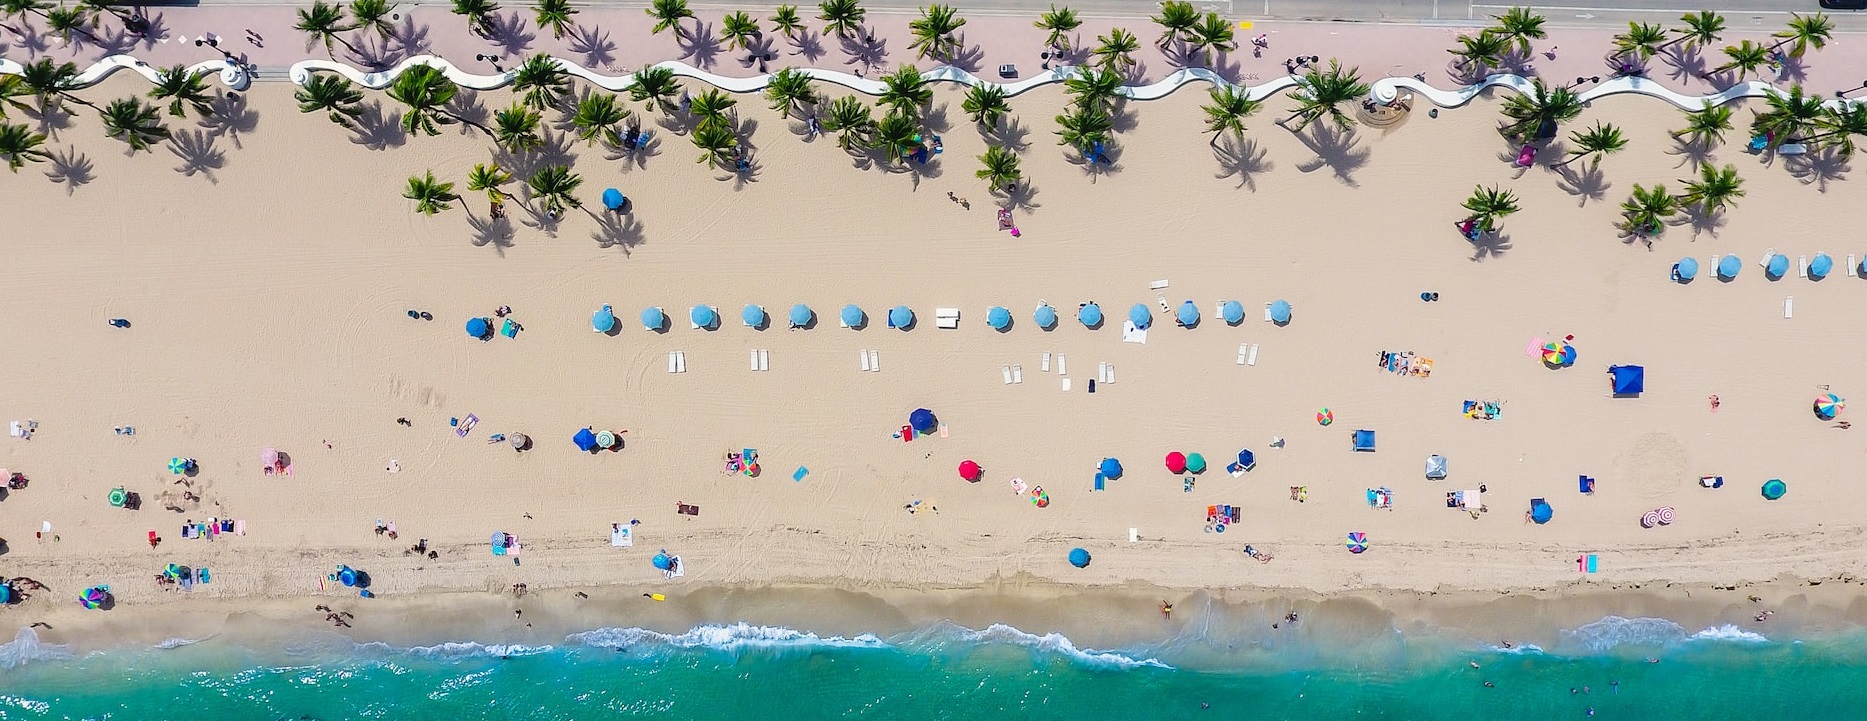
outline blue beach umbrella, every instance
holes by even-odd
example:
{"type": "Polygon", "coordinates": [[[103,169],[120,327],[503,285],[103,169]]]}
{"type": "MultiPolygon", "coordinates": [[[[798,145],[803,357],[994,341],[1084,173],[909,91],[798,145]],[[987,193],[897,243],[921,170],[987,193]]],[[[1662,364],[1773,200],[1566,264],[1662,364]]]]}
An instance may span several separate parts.
{"type": "Polygon", "coordinates": [[[755,304],[747,304],[742,311],[742,321],[744,325],[756,328],[764,325],[767,319],[767,315],[762,306],[755,304]]]}
{"type": "Polygon", "coordinates": [[[1241,302],[1234,300],[1227,300],[1223,305],[1221,309],[1221,317],[1224,322],[1228,324],[1235,325],[1241,323],[1244,318],[1244,309],[1241,302]]]}
{"type": "Polygon", "coordinates": [[[620,209],[627,200],[620,191],[614,188],[608,188],[602,194],[601,199],[603,204],[607,209],[614,210],[620,209]]]}
{"type": "Polygon", "coordinates": [[[1541,499],[1533,499],[1530,511],[1532,520],[1539,525],[1548,523],[1553,517],[1553,508],[1545,501],[1541,499]]]}
{"type": "Polygon", "coordinates": [[[1286,301],[1280,299],[1272,303],[1270,309],[1273,322],[1280,324],[1284,324],[1289,322],[1291,318],[1291,305],[1286,301]]]}
{"type": "Polygon", "coordinates": [[[592,316],[592,325],[595,332],[604,333],[611,331],[615,327],[616,319],[613,312],[612,306],[605,304],[596,312],[592,316]]]}
{"type": "Polygon", "coordinates": [[[491,327],[489,321],[484,318],[472,318],[465,325],[465,330],[467,334],[473,337],[483,339],[489,336],[491,332],[491,327]]]}
{"type": "Polygon", "coordinates": [[[1200,314],[1197,308],[1191,300],[1186,300],[1180,305],[1176,311],[1176,320],[1180,325],[1190,327],[1197,325],[1200,319],[1200,314]]]}
{"type": "Polygon", "coordinates": [[[986,322],[988,326],[996,330],[1004,330],[1011,324],[1011,315],[1007,308],[995,306],[988,310],[986,322]]]}
{"type": "Polygon", "coordinates": [[[1100,462],[1098,470],[1106,479],[1112,480],[1119,479],[1122,474],[1123,470],[1122,466],[1118,459],[1110,457],[1104,459],[1100,462]]]}
{"type": "Polygon", "coordinates": [[[808,305],[802,303],[798,303],[791,308],[789,312],[789,321],[791,326],[796,327],[803,327],[808,325],[814,316],[814,313],[808,305]]]}
{"type": "Polygon", "coordinates": [[[1695,278],[1699,270],[1699,263],[1697,259],[1692,257],[1685,257],[1678,262],[1676,266],[1676,272],[1679,279],[1683,281],[1691,280],[1695,278]]]}
{"type": "Polygon", "coordinates": [[[1098,304],[1092,302],[1084,305],[1079,309],[1078,319],[1084,326],[1093,328],[1100,325],[1103,321],[1103,314],[1098,304]]]}
{"type": "Polygon", "coordinates": [[[717,314],[711,307],[704,305],[696,305],[690,311],[690,320],[693,324],[702,328],[709,329],[715,326],[718,320],[717,314]]]}
{"type": "Polygon", "coordinates": [[[1832,270],[1833,260],[1827,253],[1818,253],[1809,265],[1809,273],[1812,278],[1819,279],[1824,277],[1832,270]]]}
{"type": "Polygon", "coordinates": [[[1085,549],[1078,547],[1070,550],[1068,554],[1068,560],[1070,564],[1077,568],[1083,568],[1089,565],[1091,559],[1090,555],[1085,549]]]}
{"type": "Polygon", "coordinates": [[[933,412],[925,408],[920,408],[912,411],[909,418],[911,429],[920,432],[931,432],[937,428],[938,421],[933,412]]]}
{"type": "Polygon", "coordinates": [[[666,317],[664,311],[659,307],[650,307],[643,310],[640,317],[642,325],[649,330],[659,330],[665,326],[666,322],[666,317]]]}
{"type": "Polygon", "coordinates": [[[1145,304],[1137,303],[1130,310],[1128,316],[1129,320],[1136,328],[1145,329],[1150,326],[1152,317],[1150,309],[1145,304]]]}
{"type": "Polygon", "coordinates": [[[1718,270],[1719,277],[1726,279],[1734,279],[1739,273],[1742,266],[1742,260],[1735,255],[1726,255],[1719,261],[1718,270]]]}
{"type": "Polygon", "coordinates": [[[670,556],[663,551],[655,555],[651,560],[653,566],[659,570],[668,571],[672,566],[672,560],[670,556]]]}
{"type": "Polygon", "coordinates": [[[1786,256],[1779,253],[1771,256],[1768,261],[1766,269],[1766,274],[1772,278],[1780,278],[1784,276],[1788,269],[1789,262],[1786,256]]]}
{"type": "Polygon", "coordinates": [[[347,587],[353,587],[357,585],[358,578],[355,570],[346,566],[340,566],[337,576],[340,582],[347,587]]]}
{"type": "Polygon", "coordinates": [[[1056,310],[1048,304],[1044,304],[1039,306],[1034,313],[1034,320],[1038,327],[1047,330],[1055,327],[1058,320],[1058,316],[1056,310]]]}
{"type": "Polygon", "coordinates": [[[908,306],[902,305],[897,305],[889,311],[889,320],[891,327],[905,329],[913,323],[914,315],[912,311],[908,306]]]}
{"type": "Polygon", "coordinates": [[[581,450],[587,452],[594,451],[598,446],[595,435],[590,428],[584,428],[577,432],[573,437],[573,443],[581,450]]]}
{"type": "Polygon", "coordinates": [[[842,324],[849,327],[854,328],[862,326],[865,319],[865,315],[861,308],[853,304],[848,304],[843,307],[840,314],[842,324]]]}

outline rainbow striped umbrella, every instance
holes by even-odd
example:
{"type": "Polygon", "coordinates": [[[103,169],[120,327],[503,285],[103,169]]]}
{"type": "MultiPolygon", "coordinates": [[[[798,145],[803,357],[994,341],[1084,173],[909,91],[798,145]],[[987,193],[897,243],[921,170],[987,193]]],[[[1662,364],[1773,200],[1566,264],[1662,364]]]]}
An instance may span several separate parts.
{"type": "Polygon", "coordinates": [[[1820,395],[1815,399],[1813,408],[1817,417],[1823,420],[1833,420],[1845,406],[1845,401],[1837,395],[1831,393],[1820,395]]]}
{"type": "Polygon", "coordinates": [[[1368,546],[1367,535],[1362,532],[1351,532],[1347,534],[1346,548],[1352,553],[1359,554],[1367,550],[1368,546]]]}
{"type": "Polygon", "coordinates": [[[99,585],[91,587],[80,597],[81,606],[91,610],[100,609],[110,602],[111,594],[108,586],[99,585]]]}
{"type": "Polygon", "coordinates": [[[1545,363],[1553,367],[1568,366],[1574,362],[1576,355],[1574,347],[1566,342],[1550,342],[1543,345],[1543,359],[1545,363]]]}

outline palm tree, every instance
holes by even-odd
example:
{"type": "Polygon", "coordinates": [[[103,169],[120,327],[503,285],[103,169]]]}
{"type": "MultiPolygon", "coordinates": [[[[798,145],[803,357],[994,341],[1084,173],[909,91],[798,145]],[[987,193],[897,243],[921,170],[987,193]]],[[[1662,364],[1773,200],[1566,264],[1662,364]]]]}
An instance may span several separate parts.
{"type": "Polygon", "coordinates": [[[355,21],[355,29],[373,28],[384,39],[392,38],[395,34],[395,29],[391,19],[392,9],[387,0],[353,0],[350,6],[350,12],[355,21]]]}
{"type": "Polygon", "coordinates": [[[1300,104],[1296,112],[1278,122],[1288,127],[1289,120],[1301,118],[1301,122],[1292,130],[1298,133],[1311,122],[1325,115],[1333,119],[1338,126],[1346,129],[1354,125],[1353,118],[1341,110],[1341,105],[1366,96],[1371,88],[1359,78],[1358,68],[1343,69],[1337,60],[1331,57],[1327,72],[1315,67],[1297,78],[1297,87],[1286,95],[1300,104]]]}
{"type": "Polygon", "coordinates": [[[124,98],[110,102],[100,113],[106,136],[121,140],[127,144],[132,152],[150,149],[154,144],[170,137],[170,130],[161,122],[159,110],[134,98],[124,98]]]}
{"type": "Polygon", "coordinates": [[[1516,197],[1512,191],[1499,189],[1495,186],[1488,188],[1476,186],[1473,194],[1462,203],[1462,207],[1471,212],[1467,219],[1474,228],[1487,232],[1496,232],[1499,220],[1520,210],[1516,197]]]}
{"type": "Polygon", "coordinates": [[[47,140],[46,135],[33,133],[26,125],[0,124],[0,157],[5,158],[9,169],[16,173],[27,162],[43,162],[51,156],[38,148],[47,140]]]}
{"type": "Polygon", "coordinates": [[[826,130],[837,133],[839,146],[847,152],[857,148],[866,146],[875,124],[869,108],[854,96],[843,96],[837,98],[828,105],[822,123],[826,130]]]}
{"type": "Polygon", "coordinates": [[[1676,38],[1660,46],[1662,50],[1671,46],[1683,43],[1688,47],[1697,47],[1701,48],[1717,43],[1726,27],[1725,18],[1716,12],[1706,11],[1685,14],[1681,17],[1682,27],[1673,29],[1676,38]]]}
{"type": "Polygon", "coordinates": [[[587,144],[592,144],[603,138],[630,115],[630,111],[623,107],[612,94],[592,92],[577,103],[570,119],[571,125],[577,129],[579,137],[585,140],[587,144]]]}
{"type": "Polygon", "coordinates": [[[689,110],[698,125],[716,124],[723,126],[728,126],[728,115],[736,104],[736,99],[716,88],[710,88],[693,98],[689,110]]]}
{"type": "Polygon", "coordinates": [[[543,147],[544,141],[539,132],[541,116],[533,110],[515,102],[511,107],[494,112],[493,138],[497,146],[514,153],[533,150],[543,147]]]}
{"type": "Polygon", "coordinates": [[[1628,30],[1613,37],[1613,41],[1619,55],[1624,58],[1631,55],[1644,62],[1657,52],[1665,40],[1665,30],[1659,24],[1630,21],[1628,30]]]}
{"type": "Polygon", "coordinates": [[[1461,60],[1455,65],[1461,72],[1469,66],[1475,69],[1494,66],[1499,63],[1502,55],[1509,46],[1509,39],[1496,35],[1487,30],[1473,35],[1460,35],[1457,39],[1460,44],[1459,48],[1447,50],[1461,60]]]}
{"type": "Polygon", "coordinates": [[[1709,164],[1700,164],[1698,180],[1681,180],[1687,191],[1676,198],[1681,206],[1698,206],[1702,214],[1711,215],[1727,207],[1735,206],[1735,199],[1746,195],[1735,167],[1729,164],[1718,170],[1709,164]]]}
{"type": "Polygon", "coordinates": [[[1763,96],[1768,110],[1757,114],[1752,125],[1754,134],[1774,138],[1770,142],[1771,146],[1793,141],[1814,128],[1824,114],[1823,101],[1819,96],[1807,96],[1800,84],[1794,84],[1787,93],[1773,92],[1763,96]]]}
{"type": "Polygon", "coordinates": [[[495,163],[493,164],[476,164],[468,175],[467,186],[469,191],[486,193],[491,205],[496,211],[510,195],[504,192],[501,187],[512,180],[511,175],[495,163]]]}
{"type": "Polygon", "coordinates": [[[73,95],[72,91],[80,88],[79,72],[75,64],[70,62],[56,62],[49,58],[44,57],[24,65],[17,76],[18,80],[16,88],[22,88],[29,93],[15,93],[34,95],[41,115],[51,106],[66,100],[95,108],[92,103],[73,95]]]}
{"type": "Polygon", "coordinates": [[[1525,142],[1541,133],[1548,125],[1552,133],[1557,124],[1572,120],[1580,115],[1583,108],[1579,99],[1568,87],[1551,87],[1536,78],[1529,93],[1512,95],[1507,100],[1502,111],[1505,117],[1513,121],[1500,128],[1500,132],[1508,138],[1525,142]]]}
{"type": "Polygon", "coordinates": [[[150,98],[169,101],[167,108],[170,115],[182,118],[185,114],[184,107],[190,107],[199,115],[205,117],[214,114],[207,86],[199,73],[191,72],[181,64],[165,70],[157,72],[157,80],[149,93],[150,98]]]}
{"type": "Polygon", "coordinates": [[[315,73],[306,84],[295,91],[294,96],[300,110],[305,113],[328,112],[330,121],[348,129],[354,127],[351,121],[361,116],[362,110],[358,107],[364,96],[348,79],[334,74],[315,73]]]}
{"type": "Polygon", "coordinates": [[[995,129],[999,122],[1009,111],[1007,96],[1003,87],[995,84],[983,83],[969,88],[962,104],[962,108],[978,126],[995,129]]]}
{"type": "Polygon", "coordinates": [[[1723,143],[1723,133],[1731,129],[1732,108],[1722,105],[1714,105],[1709,101],[1703,101],[1703,106],[1699,109],[1686,111],[1687,127],[1671,133],[1672,137],[1679,138],[1690,136],[1692,142],[1708,145],[1723,143]]]}
{"type": "Polygon", "coordinates": [[[921,17],[910,22],[910,28],[914,37],[909,46],[917,49],[917,58],[933,57],[944,60],[949,59],[960,49],[960,43],[953,35],[968,21],[959,16],[950,5],[935,4],[921,9],[921,17]]]}
{"type": "Polygon", "coordinates": [[[491,37],[495,31],[494,15],[501,7],[493,0],[452,0],[452,12],[465,18],[470,31],[482,37],[491,37]]]}
{"type": "Polygon", "coordinates": [[[28,87],[18,75],[0,75],[0,118],[7,118],[6,109],[10,107],[24,111],[29,111],[31,107],[16,98],[34,94],[33,89],[28,87]]]}
{"type": "Polygon", "coordinates": [[[1482,32],[1493,34],[1504,41],[1508,45],[1515,45],[1519,55],[1527,55],[1532,47],[1530,41],[1544,39],[1548,36],[1542,26],[1546,19],[1525,7],[1511,7],[1502,15],[1492,16],[1499,24],[1482,32]]]}
{"type": "Polygon", "coordinates": [[[1057,116],[1059,144],[1078,149],[1086,154],[1093,145],[1106,141],[1113,128],[1113,118],[1106,109],[1098,107],[1086,107],[1078,105],[1065,114],[1057,116]]]}
{"type": "Polygon", "coordinates": [[[1138,40],[1133,34],[1122,28],[1112,28],[1109,35],[1097,37],[1098,46],[1092,53],[1097,56],[1099,67],[1105,70],[1126,69],[1137,64],[1132,55],[1138,48],[1138,40]]]}
{"type": "Polygon", "coordinates": [[[1065,35],[1079,28],[1082,23],[1074,10],[1068,7],[1060,8],[1053,4],[1047,12],[1043,13],[1034,24],[1036,28],[1050,32],[1044,45],[1067,50],[1069,46],[1068,40],[1065,35]]]}
{"type": "Polygon", "coordinates": [[[342,44],[353,54],[358,53],[358,49],[338,34],[353,29],[344,24],[344,12],[342,7],[324,2],[324,0],[315,0],[310,8],[301,8],[297,10],[297,21],[294,28],[307,34],[313,43],[321,43],[327,50],[327,54],[334,59],[334,43],[342,44]]]}
{"type": "Polygon", "coordinates": [[[1790,46],[1789,57],[1801,58],[1810,46],[1818,50],[1823,48],[1832,35],[1833,28],[1832,23],[1825,14],[1818,12],[1814,16],[1805,16],[1798,13],[1792,13],[1787,29],[1773,33],[1772,37],[1782,38],[1777,42],[1772,44],[1769,49],[1774,52],[1786,45],[1790,46]]]}
{"type": "Polygon", "coordinates": [[[567,95],[570,85],[568,75],[557,59],[542,52],[528,57],[513,71],[511,90],[520,94],[524,105],[540,110],[556,105],[567,95]]]}
{"type": "Polygon", "coordinates": [[[0,17],[10,18],[21,17],[31,14],[36,14],[45,18],[52,7],[51,3],[40,0],[4,0],[0,5],[0,17]]]}
{"type": "Polygon", "coordinates": [[[1192,29],[1200,20],[1200,14],[1190,3],[1182,0],[1168,0],[1159,5],[1160,14],[1150,19],[1164,30],[1156,42],[1156,46],[1163,49],[1175,40],[1187,37],[1192,29]]]}
{"type": "Polygon", "coordinates": [[[1734,69],[1739,70],[1738,79],[1740,80],[1760,67],[1769,62],[1770,50],[1766,47],[1749,40],[1742,40],[1738,46],[1726,46],[1723,51],[1730,62],[1712,70],[1707,75],[1723,72],[1734,69]]]}
{"type": "Polygon", "coordinates": [[[769,79],[764,95],[771,103],[771,110],[783,112],[787,117],[793,112],[801,112],[805,106],[815,105],[819,100],[812,85],[813,81],[810,75],[796,69],[787,67],[782,69],[769,79]]]}
{"type": "Polygon", "coordinates": [[[738,143],[730,129],[723,123],[703,123],[692,133],[691,138],[696,147],[702,151],[702,156],[695,161],[699,163],[704,163],[713,168],[728,167],[733,161],[733,153],[738,143]]]}
{"type": "Polygon", "coordinates": [[[459,196],[453,192],[454,183],[437,181],[430,169],[421,177],[408,177],[403,197],[416,201],[415,211],[431,216],[450,208],[452,202],[459,200],[459,196]]]}
{"type": "Polygon", "coordinates": [[[1619,227],[1625,233],[1639,237],[1655,237],[1664,231],[1664,222],[1679,212],[1680,205],[1679,199],[1667,193],[1663,185],[1655,184],[1649,189],[1635,183],[1630,198],[1621,205],[1623,220],[1619,227]]]}
{"type": "Polygon", "coordinates": [[[1823,132],[1807,137],[1804,142],[1831,142],[1840,149],[1841,155],[1845,158],[1851,156],[1855,149],[1854,136],[1867,137],[1867,111],[1857,104],[1847,104],[1834,108],[1824,108],[1823,117],[1817,121],[1816,126],[1823,132]]]}
{"type": "Polygon", "coordinates": [[[1215,13],[1207,13],[1201,22],[1189,29],[1188,41],[1191,49],[1201,51],[1201,65],[1211,65],[1211,51],[1216,50],[1221,54],[1229,53],[1237,49],[1232,23],[1215,13]]]}
{"type": "Polygon", "coordinates": [[[578,11],[571,6],[568,0],[539,0],[534,8],[536,24],[542,29],[547,28],[551,29],[554,38],[562,39],[575,25],[574,16],[578,11]]]}
{"type": "Polygon", "coordinates": [[[886,106],[894,112],[905,113],[914,118],[918,118],[920,109],[932,100],[932,91],[927,86],[927,82],[918,69],[910,65],[903,65],[894,72],[884,75],[880,78],[886,88],[878,99],[878,105],[886,106]]]}
{"type": "Polygon", "coordinates": [[[457,94],[459,88],[438,69],[425,65],[414,65],[405,69],[385,92],[389,97],[407,106],[408,110],[402,116],[401,125],[405,132],[412,135],[418,132],[431,136],[439,135],[438,125],[453,123],[457,119],[443,109],[457,94]]]}
{"type": "Polygon", "coordinates": [[[909,148],[917,145],[916,138],[920,135],[921,127],[915,118],[897,109],[886,114],[876,125],[873,133],[874,145],[882,150],[886,159],[891,162],[900,162],[909,152],[909,148]]]}
{"type": "Polygon", "coordinates": [[[1238,86],[1224,85],[1211,88],[1210,93],[1211,103],[1201,106],[1207,116],[1207,131],[1214,134],[1209,144],[1216,148],[1218,139],[1228,131],[1242,139],[1245,129],[1244,120],[1261,109],[1262,101],[1252,100],[1244,89],[1238,86]]]}
{"type": "Polygon", "coordinates": [[[559,215],[568,207],[582,207],[581,202],[571,194],[582,184],[582,178],[564,165],[548,165],[541,168],[530,177],[527,183],[532,198],[540,201],[542,210],[553,216],[559,215]]]}
{"type": "Polygon", "coordinates": [[[860,5],[859,0],[822,0],[819,4],[820,13],[818,18],[826,23],[825,29],[843,39],[848,39],[850,33],[861,28],[866,12],[860,5]]]}
{"type": "Polygon", "coordinates": [[[663,67],[646,66],[634,74],[628,89],[632,101],[642,102],[650,109],[658,108],[665,113],[672,111],[674,106],[670,99],[676,96],[680,91],[680,86],[671,69],[663,67]]]}
{"type": "Polygon", "coordinates": [[[976,177],[987,181],[989,187],[995,191],[1001,188],[1009,192],[1022,177],[1019,167],[1019,158],[1015,153],[1002,146],[990,146],[978,159],[983,167],[975,172],[976,177]]]}
{"type": "Polygon", "coordinates": [[[114,16],[124,25],[125,29],[133,33],[139,33],[148,29],[148,21],[138,15],[132,14],[112,5],[113,0],[78,0],[78,6],[90,12],[94,17],[101,13],[107,13],[114,16]]]}
{"type": "Polygon", "coordinates": [[[644,11],[656,21],[651,30],[651,34],[658,34],[664,30],[672,29],[677,40],[686,40],[687,36],[680,23],[681,20],[694,17],[684,0],[653,0],[652,5],[644,11]]]}
{"type": "Polygon", "coordinates": [[[1107,111],[1123,87],[1123,80],[1117,73],[1107,70],[1079,70],[1075,75],[1067,80],[1065,84],[1066,92],[1074,96],[1077,107],[1087,107],[1107,111]]]}
{"type": "Polygon", "coordinates": [[[56,34],[66,43],[71,43],[73,33],[81,34],[94,42],[99,39],[87,29],[96,23],[84,6],[72,7],[60,5],[45,12],[45,22],[48,30],[56,34]]]}
{"type": "Polygon", "coordinates": [[[735,11],[723,17],[722,28],[722,34],[726,47],[744,50],[749,49],[754,41],[762,37],[762,32],[757,22],[747,13],[743,11],[735,11]]]}
{"type": "Polygon", "coordinates": [[[1593,157],[1591,165],[1598,165],[1600,157],[1617,152],[1625,148],[1627,141],[1620,129],[1613,124],[1597,122],[1595,126],[1587,130],[1572,131],[1570,140],[1576,147],[1570,151],[1567,159],[1555,165],[1555,167],[1564,167],[1573,162],[1584,157],[1593,157]]]}
{"type": "Polygon", "coordinates": [[[767,19],[772,23],[774,31],[789,39],[794,37],[797,32],[805,29],[795,5],[779,5],[772,16],[767,19]]]}

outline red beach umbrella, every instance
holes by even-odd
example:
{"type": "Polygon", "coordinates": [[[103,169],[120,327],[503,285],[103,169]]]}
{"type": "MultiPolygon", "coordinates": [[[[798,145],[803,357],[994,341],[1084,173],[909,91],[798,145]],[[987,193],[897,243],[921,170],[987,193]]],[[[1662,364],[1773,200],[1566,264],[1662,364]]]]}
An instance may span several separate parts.
{"type": "Polygon", "coordinates": [[[1165,464],[1168,470],[1173,473],[1182,473],[1186,471],[1187,465],[1187,460],[1185,455],[1178,451],[1168,453],[1165,459],[1165,464]]]}
{"type": "Polygon", "coordinates": [[[968,459],[961,462],[958,467],[959,476],[963,479],[969,481],[977,481],[982,474],[982,467],[973,460],[968,459]]]}

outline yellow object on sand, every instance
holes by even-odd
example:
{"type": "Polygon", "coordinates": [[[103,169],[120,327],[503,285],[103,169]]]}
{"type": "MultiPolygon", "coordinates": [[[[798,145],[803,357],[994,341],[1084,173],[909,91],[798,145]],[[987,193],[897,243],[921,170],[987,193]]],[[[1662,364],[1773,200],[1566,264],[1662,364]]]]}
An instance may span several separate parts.
{"type": "Polygon", "coordinates": [[[1238,21],[1238,29],[1244,30],[1248,30],[1253,28],[1254,26],[1253,22],[1249,21],[1238,21]]]}
{"type": "Polygon", "coordinates": [[[648,596],[653,600],[659,602],[667,600],[663,594],[657,593],[653,593],[648,596]]]}

